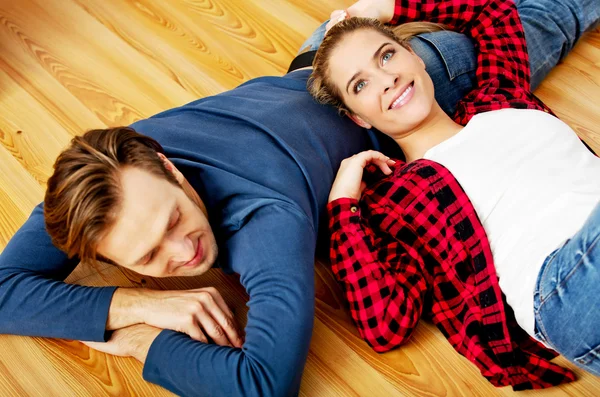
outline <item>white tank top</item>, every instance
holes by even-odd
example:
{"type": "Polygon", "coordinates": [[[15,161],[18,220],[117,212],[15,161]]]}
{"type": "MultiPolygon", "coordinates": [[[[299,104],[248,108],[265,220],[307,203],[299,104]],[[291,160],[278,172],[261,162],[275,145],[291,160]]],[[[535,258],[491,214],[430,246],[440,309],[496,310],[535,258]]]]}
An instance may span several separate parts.
{"type": "Polygon", "coordinates": [[[518,324],[534,337],[533,293],[538,275],[545,258],[579,230],[600,200],[600,159],[589,152],[569,126],[552,115],[536,110],[505,109],[478,114],[457,134],[426,152],[424,158],[438,162],[450,170],[468,195],[485,229],[490,243],[500,287],[506,296],[508,304],[513,308],[518,324]]]}

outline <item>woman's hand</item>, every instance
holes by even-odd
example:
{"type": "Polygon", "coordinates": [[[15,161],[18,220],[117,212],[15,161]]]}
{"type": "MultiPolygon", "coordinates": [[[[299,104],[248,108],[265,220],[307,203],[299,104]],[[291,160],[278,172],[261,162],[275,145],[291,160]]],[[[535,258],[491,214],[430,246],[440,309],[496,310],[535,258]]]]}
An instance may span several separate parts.
{"type": "Polygon", "coordinates": [[[326,26],[326,35],[332,27],[338,23],[346,19],[350,18],[347,11],[345,10],[334,10],[330,15],[330,19],[326,26]]]}
{"type": "Polygon", "coordinates": [[[380,168],[384,174],[389,175],[392,171],[390,166],[395,164],[395,161],[381,153],[372,150],[359,153],[342,161],[335,180],[329,195],[329,203],[339,198],[351,198],[359,200],[366,184],[362,181],[363,171],[368,164],[373,164],[380,168]]]}
{"type": "Polygon", "coordinates": [[[326,31],[327,31],[336,24],[347,18],[355,17],[374,18],[383,23],[388,23],[392,18],[394,13],[395,1],[393,0],[359,0],[347,9],[345,10],[336,10],[331,13],[330,21],[326,26],[326,31]]]}

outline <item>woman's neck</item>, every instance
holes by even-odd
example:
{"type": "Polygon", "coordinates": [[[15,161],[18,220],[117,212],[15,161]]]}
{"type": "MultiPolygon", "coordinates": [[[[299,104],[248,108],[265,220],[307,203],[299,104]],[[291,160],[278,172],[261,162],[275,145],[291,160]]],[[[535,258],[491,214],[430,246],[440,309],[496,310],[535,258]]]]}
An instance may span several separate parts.
{"type": "Polygon", "coordinates": [[[455,135],[464,127],[454,122],[441,108],[436,101],[432,110],[427,118],[408,135],[397,139],[396,141],[406,156],[406,161],[409,162],[422,158],[428,150],[455,135]]]}

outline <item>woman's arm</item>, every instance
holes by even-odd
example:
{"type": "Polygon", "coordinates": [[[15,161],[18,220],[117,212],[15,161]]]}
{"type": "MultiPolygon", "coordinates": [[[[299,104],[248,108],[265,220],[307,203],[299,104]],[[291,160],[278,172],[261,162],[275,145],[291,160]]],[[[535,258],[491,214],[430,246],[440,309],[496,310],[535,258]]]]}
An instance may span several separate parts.
{"type": "Polygon", "coordinates": [[[371,164],[378,167],[388,176],[393,172],[390,168],[395,162],[377,151],[365,151],[351,157],[342,162],[329,196],[328,212],[330,217],[331,245],[330,255],[334,274],[344,285],[352,316],[362,337],[378,352],[387,351],[400,345],[408,340],[421,315],[426,283],[422,276],[415,251],[401,240],[389,235],[381,242],[374,242],[386,233],[385,227],[395,227],[399,222],[398,214],[383,207],[375,209],[370,215],[378,217],[379,222],[383,216],[382,227],[377,232],[371,229],[361,215],[358,203],[366,184],[362,181],[364,168],[371,164]]]}
{"type": "Polygon", "coordinates": [[[505,108],[524,108],[551,111],[530,92],[530,69],[524,32],[515,3],[510,0],[447,0],[443,1],[427,0],[418,1],[412,0],[396,0],[394,14],[391,23],[400,23],[416,21],[428,21],[443,24],[454,30],[467,34],[475,40],[475,46],[478,51],[476,77],[476,87],[460,101],[454,117],[455,121],[464,125],[477,113],[505,108]]]}
{"type": "MultiPolygon", "coordinates": [[[[382,352],[398,347],[409,339],[421,316],[424,298],[427,289],[426,282],[421,273],[417,259],[411,256],[404,243],[397,240],[388,245],[378,246],[374,243],[375,234],[361,217],[356,199],[342,198],[329,203],[330,229],[332,233],[330,255],[334,274],[344,285],[352,316],[362,337],[372,346],[375,351],[382,352]]],[[[397,222],[393,212],[383,211],[379,216],[385,217],[384,224],[392,224],[397,222]]]]}

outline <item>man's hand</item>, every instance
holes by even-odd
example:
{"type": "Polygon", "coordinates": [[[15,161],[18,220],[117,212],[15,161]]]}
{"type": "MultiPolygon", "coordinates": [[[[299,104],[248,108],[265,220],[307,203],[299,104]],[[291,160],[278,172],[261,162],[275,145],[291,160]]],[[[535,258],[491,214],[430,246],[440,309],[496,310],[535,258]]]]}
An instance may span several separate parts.
{"type": "Polygon", "coordinates": [[[326,31],[339,22],[345,19],[353,17],[375,18],[376,19],[383,23],[387,23],[391,21],[394,13],[395,1],[393,0],[359,0],[347,9],[345,10],[334,10],[331,14],[330,21],[326,26],[326,31]]]}
{"type": "Polygon", "coordinates": [[[243,343],[243,337],[236,324],[233,315],[220,294],[214,287],[191,290],[164,291],[145,289],[117,289],[111,307],[107,329],[117,329],[138,323],[142,323],[162,329],[169,329],[187,334],[193,339],[206,343],[210,337],[216,344],[226,346],[241,347],[243,343]],[[124,323],[127,318],[129,323],[124,323]]]}
{"type": "Polygon", "coordinates": [[[93,342],[81,341],[86,345],[96,350],[113,355],[129,357],[130,356],[135,358],[144,364],[150,347],[152,343],[161,331],[160,329],[146,325],[140,324],[117,330],[113,332],[109,341],[105,342],[93,342]]]}
{"type": "Polygon", "coordinates": [[[329,203],[339,198],[351,198],[359,200],[366,185],[362,180],[364,168],[369,164],[373,164],[379,167],[384,174],[388,175],[392,173],[390,166],[394,165],[395,161],[377,151],[369,150],[357,154],[342,161],[331,190],[329,198],[329,203]]]}
{"type": "Polygon", "coordinates": [[[174,291],[157,291],[147,290],[148,298],[144,307],[144,323],[164,329],[169,329],[188,334],[191,338],[208,344],[207,336],[213,340],[216,344],[224,346],[242,347],[243,339],[234,319],[233,314],[218,291],[212,287],[192,290],[174,291]]]}

